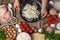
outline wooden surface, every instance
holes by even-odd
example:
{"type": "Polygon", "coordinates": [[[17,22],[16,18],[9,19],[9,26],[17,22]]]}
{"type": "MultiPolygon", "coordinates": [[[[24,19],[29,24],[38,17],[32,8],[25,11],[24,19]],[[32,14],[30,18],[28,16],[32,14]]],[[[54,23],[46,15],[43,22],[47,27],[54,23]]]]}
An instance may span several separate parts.
{"type": "MultiPolygon", "coordinates": [[[[36,22],[30,23],[29,22],[30,27],[32,27],[33,29],[33,27],[37,29],[41,28],[39,27],[44,27],[44,24],[48,23],[47,22],[47,17],[43,19],[36,22]]],[[[17,12],[16,17],[17,17],[19,21],[24,21],[21,17],[19,12],[17,12]]]]}
{"type": "MultiPolygon", "coordinates": [[[[44,27],[44,25],[47,21],[47,18],[44,18],[46,19],[40,20],[38,21],[33,23],[29,23],[30,27],[32,28],[39,29],[40,27],[44,27]]],[[[21,17],[19,11],[15,11],[17,12],[15,13],[18,20],[18,21],[22,22],[20,21],[24,21],[21,17]]],[[[9,0],[3,0],[2,4],[3,4],[7,5],[9,2],[9,0]]],[[[0,1],[1,1],[2,0],[0,0],[0,1]]]]}

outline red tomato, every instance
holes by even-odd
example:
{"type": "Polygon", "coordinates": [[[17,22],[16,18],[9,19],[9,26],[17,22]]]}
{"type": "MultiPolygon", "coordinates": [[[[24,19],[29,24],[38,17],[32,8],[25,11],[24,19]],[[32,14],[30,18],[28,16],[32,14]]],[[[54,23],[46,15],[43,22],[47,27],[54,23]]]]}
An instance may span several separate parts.
{"type": "Polygon", "coordinates": [[[22,26],[24,25],[20,25],[20,28],[24,27],[22,26]]]}
{"type": "Polygon", "coordinates": [[[23,24],[26,29],[26,30],[30,30],[30,29],[29,25],[25,22],[21,23],[23,24]]]}
{"type": "Polygon", "coordinates": [[[53,24],[54,22],[54,25],[57,21],[58,23],[58,19],[57,15],[52,15],[48,16],[48,24],[53,24]]]}
{"type": "Polygon", "coordinates": [[[51,24],[50,20],[49,22],[48,20],[48,24],[51,24]]]}
{"type": "Polygon", "coordinates": [[[26,25],[28,24],[24,25],[25,28],[26,26],[26,28],[30,26],[26,25]]]}
{"type": "Polygon", "coordinates": [[[24,27],[23,29],[22,27],[22,31],[25,31],[24,27]]]}
{"type": "Polygon", "coordinates": [[[20,24],[20,26],[23,32],[25,32],[32,33],[33,31],[26,22],[22,22],[22,24],[20,24]]]}
{"type": "Polygon", "coordinates": [[[48,19],[49,20],[51,20],[50,16],[48,19]]]}
{"type": "Polygon", "coordinates": [[[28,24],[26,22],[22,22],[23,26],[24,25],[28,24]]]}
{"type": "Polygon", "coordinates": [[[29,28],[25,29],[29,31],[31,29],[29,28]]]}
{"type": "Polygon", "coordinates": [[[30,30],[29,32],[30,34],[33,33],[33,30],[30,30]]]}

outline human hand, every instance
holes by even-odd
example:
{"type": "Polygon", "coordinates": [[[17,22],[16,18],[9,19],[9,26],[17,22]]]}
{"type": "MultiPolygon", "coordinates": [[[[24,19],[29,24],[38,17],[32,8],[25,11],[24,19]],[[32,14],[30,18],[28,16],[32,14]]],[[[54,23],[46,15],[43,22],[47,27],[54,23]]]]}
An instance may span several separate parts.
{"type": "Polygon", "coordinates": [[[15,8],[17,9],[15,10],[20,10],[20,4],[18,0],[15,0],[13,6],[15,8]]]}
{"type": "Polygon", "coordinates": [[[42,20],[47,14],[47,9],[45,8],[43,9],[42,7],[41,12],[41,14],[42,18],[41,16],[42,20]]]}

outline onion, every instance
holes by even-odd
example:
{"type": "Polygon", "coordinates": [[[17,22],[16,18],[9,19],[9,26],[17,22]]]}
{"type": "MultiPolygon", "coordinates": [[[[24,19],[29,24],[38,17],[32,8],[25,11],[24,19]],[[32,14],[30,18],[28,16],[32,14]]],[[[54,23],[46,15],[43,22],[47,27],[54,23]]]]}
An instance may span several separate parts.
{"type": "Polygon", "coordinates": [[[47,27],[46,30],[49,34],[50,33],[53,31],[53,28],[51,27],[47,27]]]}
{"type": "Polygon", "coordinates": [[[57,15],[57,11],[53,8],[51,8],[49,12],[51,16],[52,15],[57,15]]]}

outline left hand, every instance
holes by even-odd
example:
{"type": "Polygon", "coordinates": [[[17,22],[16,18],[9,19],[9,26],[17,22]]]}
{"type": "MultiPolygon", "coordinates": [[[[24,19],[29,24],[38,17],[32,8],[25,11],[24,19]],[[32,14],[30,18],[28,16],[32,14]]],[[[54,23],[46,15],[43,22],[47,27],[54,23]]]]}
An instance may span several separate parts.
{"type": "Polygon", "coordinates": [[[18,0],[15,0],[14,4],[13,5],[14,8],[16,8],[16,10],[20,10],[20,4],[18,0]]]}

